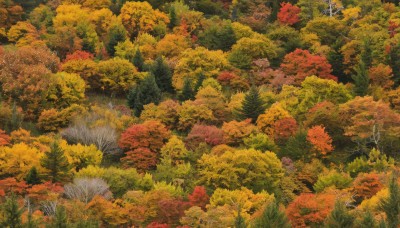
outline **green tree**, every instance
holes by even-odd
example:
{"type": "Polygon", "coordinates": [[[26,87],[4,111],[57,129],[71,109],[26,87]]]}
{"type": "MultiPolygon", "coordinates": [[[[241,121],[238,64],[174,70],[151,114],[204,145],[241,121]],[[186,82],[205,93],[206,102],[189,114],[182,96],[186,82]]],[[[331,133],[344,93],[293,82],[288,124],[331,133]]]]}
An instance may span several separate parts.
{"type": "Polygon", "coordinates": [[[249,118],[252,119],[253,124],[254,123],[256,122],[259,115],[263,114],[266,108],[264,102],[261,98],[258,89],[254,86],[252,86],[247,94],[246,94],[245,98],[242,103],[242,107],[239,111],[239,116],[241,119],[245,119],[249,118]]]}
{"type": "Polygon", "coordinates": [[[39,179],[39,175],[35,166],[31,168],[25,179],[26,183],[32,185],[40,184],[41,182],[40,177],[39,179]]]}
{"type": "Polygon", "coordinates": [[[197,81],[194,87],[194,93],[197,94],[197,93],[201,87],[205,79],[206,79],[204,74],[201,71],[198,75],[197,81]]]}
{"type": "Polygon", "coordinates": [[[167,64],[161,56],[159,56],[155,61],[155,63],[151,65],[150,70],[150,72],[154,75],[157,85],[162,92],[167,92],[172,93],[174,92],[174,88],[172,86],[172,74],[171,70],[167,64]]]}
{"type": "Polygon", "coordinates": [[[144,59],[141,52],[139,48],[137,48],[135,53],[133,57],[132,63],[137,67],[139,71],[143,71],[144,63],[144,59]]]}
{"type": "Polygon", "coordinates": [[[333,210],[326,220],[326,227],[331,228],[349,228],[353,227],[353,222],[355,218],[351,215],[349,214],[347,209],[344,203],[340,201],[337,201],[333,210]]]}
{"type": "Polygon", "coordinates": [[[108,41],[106,45],[107,52],[112,56],[116,55],[115,54],[115,46],[120,42],[122,42],[126,40],[127,38],[127,32],[123,25],[119,24],[115,24],[109,28],[108,35],[107,41],[108,39],[108,41]]]}
{"type": "Polygon", "coordinates": [[[184,101],[193,99],[194,97],[194,92],[192,88],[192,80],[190,78],[186,78],[184,81],[183,87],[179,98],[181,100],[179,101],[184,101]]]}
{"type": "Polygon", "coordinates": [[[148,76],[143,80],[135,87],[131,89],[128,95],[128,105],[132,110],[133,108],[135,116],[140,116],[141,113],[143,109],[143,106],[148,104],[153,103],[157,105],[160,102],[161,98],[161,92],[155,80],[154,76],[150,72],[150,75],[148,76]]]}
{"type": "Polygon", "coordinates": [[[67,228],[67,215],[65,207],[61,206],[57,207],[55,216],[54,218],[53,227],[58,228],[67,228]]]}
{"type": "Polygon", "coordinates": [[[362,220],[360,224],[360,228],[373,228],[377,226],[376,222],[374,218],[370,212],[371,211],[367,211],[364,215],[362,220]]]}
{"type": "Polygon", "coordinates": [[[2,206],[4,217],[4,219],[0,224],[2,224],[2,227],[17,228],[18,228],[22,227],[22,223],[21,216],[23,212],[23,208],[19,208],[19,206],[17,201],[17,197],[13,192],[10,197],[6,197],[6,200],[2,206]]]}
{"type": "Polygon", "coordinates": [[[173,6],[171,6],[169,10],[169,17],[170,21],[168,25],[168,26],[171,30],[176,26],[178,25],[178,19],[176,13],[175,7],[173,6]]]}
{"type": "Polygon", "coordinates": [[[69,178],[70,165],[63,151],[58,142],[55,142],[51,144],[50,151],[46,152],[44,156],[41,160],[41,166],[45,168],[46,170],[44,174],[45,178],[52,181],[53,182],[60,182],[67,181],[69,178]]]}
{"type": "Polygon", "coordinates": [[[355,70],[356,72],[356,74],[352,75],[352,79],[354,80],[354,91],[357,95],[361,96],[365,96],[367,94],[369,83],[369,77],[366,65],[363,61],[361,59],[358,65],[355,70]]]}
{"type": "Polygon", "coordinates": [[[280,211],[278,206],[276,202],[272,202],[266,207],[260,217],[256,218],[254,222],[254,227],[259,228],[273,228],[277,227],[282,228],[290,228],[291,226],[286,214],[280,211]]]}
{"type": "Polygon", "coordinates": [[[246,225],[245,220],[242,215],[241,212],[241,207],[239,207],[238,210],[238,214],[236,218],[235,217],[235,222],[234,227],[237,228],[246,228],[246,225]]]}
{"type": "Polygon", "coordinates": [[[397,178],[393,176],[390,181],[389,186],[389,194],[388,198],[383,199],[380,204],[381,209],[385,212],[386,216],[386,222],[388,227],[391,228],[397,228],[400,223],[399,219],[400,211],[400,190],[399,186],[397,182],[397,178]]]}

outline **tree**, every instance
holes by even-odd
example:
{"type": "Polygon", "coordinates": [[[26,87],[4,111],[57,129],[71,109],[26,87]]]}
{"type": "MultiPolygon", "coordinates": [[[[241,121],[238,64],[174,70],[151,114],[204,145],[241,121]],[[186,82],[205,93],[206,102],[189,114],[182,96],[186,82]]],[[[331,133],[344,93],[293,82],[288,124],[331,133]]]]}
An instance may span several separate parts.
{"type": "Polygon", "coordinates": [[[317,153],[319,155],[325,156],[334,149],[332,145],[332,140],[330,136],[325,132],[325,128],[322,126],[315,126],[308,130],[307,135],[307,139],[313,146],[313,148],[317,153]]]}
{"type": "Polygon", "coordinates": [[[282,24],[293,25],[299,22],[300,20],[299,15],[301,11],[301,10],[299,7],[295,6],[290,3],[281,3],[281,7],[279,12],[277,16],[280,23],[282,24]]]}
{"type": "Polygon", "coordinates": [[[242,119],[246,119],[250,118],[253,124],[254,123],[256,122],[259,115],[263,114],[266,108],[265,103],[260,96],[258,89],[254,86],[252,86],[249,91],[246,95],[244,101],[242,102],[242,106],[240,110],[237,111],[239,111],[239,115],[242,119]]]}
{"type": "Polygon", "coordinates": [[[11,140],[10,136],[7,135],[5,131],[0,129],[0,146],[5,146],[9,145],[11,140]]]}
{"type": "Polygon", "coordinates": [[[67,220],[67,212],[64,206],[58,206],[56,209],[56,213],[54,219],[53,226],[59,228],[66,228],[68,227],[67,220]]]}
{"type": "Polygon", "coordinates": [[[169,17],[170,21],[168,25],[168,26],[171,30],[176,26],[178,25],[178,20],[175,8],[174,6],[171,6],[169,10],[169,17]]]}
{"type": "Polygon", "coordinates": [[[106,49],[110,56],[114,56],[115,52],[115,46],[117,46],[117,44],[126,40],[127,38],[127,32],[123,25],[119,24],[115,24],[111,26],[110,26],[107,33],[108,39],[107,37],[106,49]]]}
{"type": "Polygon", "coordinates": [[[386,221],[389,228],[397,228],[400,223],[400,217],[399,219],[400,211],[400,189],[397,180],[396,176],[392,176],[389,183],[389,196],[381,201],[380,204],[381,209],[385,212],[386,216],[386,221]]]}
{"type": "Polygon", "coordinates": [[[262,212],[262,214],[255,219],[254,224],[255,227],[271,228],[278,227],[287,228],[291,227],[290,223],[287,217],[284,213],[280,211],[277,203],[275,202],[271,202],[266,206],[262,212]]]}
{"type": "Polygon", "coordinates": [[[139,48],[136,48],[135,54],[134,55],[132,59],[132,63],[133,63],[135,67],[137,67],[139,71],[143,71],[144,69],[144,59],[141,52],[139,48]]]}
{"type": "Polygon", "coordinates": [[[192,128],[195,124],[210,124],[215,118],[212,111],[204,104],[200,103],[197,101],[191,101],[189,100],[184,102],[180,108],[179,107],[178,114],[179,118],[178,129],[183,131],[187,131],[192,128]]]}
{"type": "Polygon", "coordinates": [[[352,79],[354,80],[354,92],[359,96],[364,96],[367,94],[370,80],[368,73],[368,71],[366,65],[363,61],[362,58],[355,70],[356,72],[357,73],[352,75],[352,79]]]}
{"type": "Polygon", "coordinates": [[[158,87],[160,88],[161,92],[166,92],[171,93],[175,92],[172,86],[172,74],[171,70],[165,61],[160,55],[155,61],[155,63],[150,67],[150,71],[155,77],[156,82],[158,87]]]}
{"type": "Polygon", "coordinates": [[[364,215],[362,220],[360,224],[360,227],[363,228],[367,228],[376,227],[376,225],[377,225],[375,220],[373,216],[370,211],[367,211],[364,215]]]}
{"type": "Polygon", "coordinates": [[[280,103],[274,103],[270,108],[266,110],[264,114],[259,115],[258,119],[257,120],[257,127],[263,132],[269,136],[269,137],[274,138],[274,133],[275,135],[274,128],[274,124],[279,120],[287,118],[290,118],[291,116],[288,111],[286,111],[280,103]]]}
{"type": "Polygon", "coordinates": [[[22,223],[21,216],[24,210],[24,208],[19,208],[19,206],[17,201],[17,197],[13,192],[10,197],[6,197],[6,202],[2,205],[4,213],[4,221],[1,221],[4,227],[16,228],[20,228],[22,227],[22,223]]]}
{"type": "Polygon", "coordinates": [[[69,173],[70,169],[70,165],[67,158],[64,153],[64,151],[60,146],[59,142],[53,142],[50,147],[50,151],[46,152],[41,160],[41,166],[46,169],[45,170],[44,175],[46,179],[50,180],[55,183],[56,182],[63,182],[68,180],[70,175],[69,173]]]}
{"type": "Polygon", "coordinates": [[[156,82],[153,74],[150,74],[137,85],[130,90],[127,99],[128,97],[128,104],[130,108],[134,110],[134,113],[138,118],[145,107],[143,106],[151,103],[157,104],[156,105],[160,102],[161,98],[161,92],[156,82]]]}
{"type": "Polygon", "coordinates": [[[335,204],[335,206],[331,213],[327,218],[325,222],[325,226],[329,228],[349,228],[353,227],[354,220],[355,218],[351,215],[349,213],[347,209],[345,204],[339,200],[337,200],[335,204]]]}
{"type": "Polygon", "coordinates": [[[31,168],[25,179],[25,180],[27,184],[32,185],[40,184],[41,182],[39,175],[35,166],[31,168]]]}
{"type": "Polygon", "coordinates": [[[238,210],[237,214],[238,212],[238,214],[236,218],[235,217],[235,221],[234,228],[246,228],[246,224],[245,220],[242,216],[241,213],[241,209],[239,205],[238,210]]]}
{"type": "Polygon", "coordinates": [[[296,49],[296,50],[286,55],[285,56],[281,64],[281,69],[286,75],[294,78],[295,84],[300,84],[306,77],[314,75],[321,78],[326,79],[331,79],[336,81],[338,79],[331,74],[332,70],[331,66],[326,58],[327,57],[312,54],[307,50],[296,49]]]}
{"type": "Polygon", "coordinates": [[[251,123],[251,119],[246,119],[244,120],[239,122],[234,120],[229,122],[224,122],[222,129],[224,133],[224,140],[227,144],[235,146],[239,145],[243,143],[244,139],[248,137],[254,133],[257,133],[257,128],[251,123]]]}
{"type": "Polygon", "coordinates": [[[206,208],[206,206],[209,202],[209,197],[206,192],[206,189],[202,186],[196,186],[191,194],[188,195],[189,202],[190,202],[192,206],[196,206],[201,207],[204,211],[206,208]]]}
{"type": "Polygon", "coordinates": [[[193,99],[195,95],[192,86],[192,80],[190,78],[186,78],[184,81],[183,87],[181,93],[179,97],[180,101],[192,100],[193,99]]]}
{"type": "Polygon", "coordinates": [[[188,147],[193,149],[197,147],[200,143],[206,143],[211,146],[214,146],[219,145],[224,143],[224,134],[223,130],[220,129],[215,126],[211,126],[195,124],[192,128],[186,139],[186,144],[187,142],[188,147]]]}
{"type": "Polygon", "coordinates": [[[68,184],[64,186],[64,193],[69,199],[78,200],[86,204],[90,202],[96,195],[101,196],[105,199],[111,199],[112,193],[110,192],[108,184],[102,179],[98,178],[75,178],[72,183],[68,184]]]}

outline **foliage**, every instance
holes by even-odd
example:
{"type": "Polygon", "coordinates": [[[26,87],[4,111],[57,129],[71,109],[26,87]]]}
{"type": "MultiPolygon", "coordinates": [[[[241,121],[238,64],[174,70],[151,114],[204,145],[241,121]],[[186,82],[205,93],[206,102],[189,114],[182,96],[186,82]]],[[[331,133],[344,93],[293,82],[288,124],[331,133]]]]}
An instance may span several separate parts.
{"type": "Polygon", "coordinates": [[[50,180],[55,183],[56,182],[64,182],[68,180],[69,180],[70,176],[70,163],[69,163],[64,151],[58,142],[55,142],[51,144],[50,151],[45,152],[43,157],[40,161],[41,166],[45,169],[44,172],[45,179],[50,180]]]}

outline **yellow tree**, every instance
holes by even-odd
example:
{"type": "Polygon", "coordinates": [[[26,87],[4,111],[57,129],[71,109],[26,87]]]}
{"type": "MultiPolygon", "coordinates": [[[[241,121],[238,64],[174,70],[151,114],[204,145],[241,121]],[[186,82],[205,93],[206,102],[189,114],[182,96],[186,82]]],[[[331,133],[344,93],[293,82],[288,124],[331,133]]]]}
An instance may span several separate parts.
{"type": "Polygon", "coordinates": [[[257,120],[257,127],[263,132],[273,139],[274,136],[274,125],[276,121],[286,118],[290,118],[291,116],[288,111],[285,110],[280,103],[275,103],[275,104],[270,107],[272,108],[267,109],[265,113],[260,115],[257,120]]]}

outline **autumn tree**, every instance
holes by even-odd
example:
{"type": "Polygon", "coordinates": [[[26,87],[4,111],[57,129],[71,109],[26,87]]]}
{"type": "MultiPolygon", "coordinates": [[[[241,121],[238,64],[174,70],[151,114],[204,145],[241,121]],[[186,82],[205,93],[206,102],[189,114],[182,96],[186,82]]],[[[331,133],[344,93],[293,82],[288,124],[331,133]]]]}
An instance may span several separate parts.
{"type": "Polygon", "coordinates": [[[4,220],[2,219],[3,221],[0,220],[0,225],[1,223],[5,227],[15,228],[22,227],[22,223],[21,216],[24,210],[24,208],[20,208],[17,200],[17,196],[13,194],[10,195],[12,196],[7,197],[5,202],[3,206],[4,220]]]}
{"type": "Polygon", "coordinates": [[[322,126],[315,126],[308,130],[307,135],[307,139],[313,146],[313,150],[314,150],[319,154],[323,156],[325,156],[334,149],[332,145],[332,140],[330,136],[325,132],[325,128],[322,126]]]}
{"type": "Polygon", "coordinates": [[[210,146],[214,146],[225,143],[224,142],[224,131],[214,126],[201,125],[195,124],[188,135],[186,139],[186,142],[189,148],[195,148],[201,143],[206,143],[210,145],[210,146]]]}
{"type": "Polygon", "coordinates": [[[281,119],[283,119],[291,117],[291,116],[288,111],[285,110],[280,103],[275,103],[275,104],[265,111],[265,113],[260,115],[257,120],[257,126],[260,130],[266,134],[271,137],[274,137],[274,126],[275,122],[281,119]]]}
{"type": "Polygon", "coordinates": [[[337,80],[336,77],[331,74],[332,71],[331,66],[326,58],[327,57],[312,54],[306,50],[296,49],[296,50],[286,55],[283,60],[281,66],[282,71],[287,75],[295,78],[294,79],[296,84],[300,84],[306,77],[314,75],[324,79],[328,79],[337,80]]]}
{"type": "Polygon", "coordinates": [[[222,127],[222,130],[224,134],[224,140],[227,144],[232,145],[240,145],[246,137],[248,137],[252,134],[257,132],[257,127],[252,124],[251,123],[251,119],[247,119],[239,122],[234,120],[229,122],[225,122],[222,127]]]}
{"type": "Polygon", "coordinates": [[[272,202],[265,206],[265,207],[261,214],[254,221],[254,226],[257,227],[262,227],[269,228],[278,227],[287,228],[291,227],[290,223],[285,213],[281,211],[280,212],[279,206],[276,202],[272,202]]]}
{"type": "Polygon", "coordinates": [[[399,186],[397,182],[397,177],[396,179],[393,175],[390,180],[389,185],[389,196],[381,201],[380,204],[380,208],[385,212],[386,216],[386,222],[388,226],[388,227],[393,228],[398,226],[400,222],[399,220],[400,208],[400,191],[399,186]]]}
{"type": "Polygon", "coordinates": [[[293,25],[300,21],[299,14],[301,11],[301,9],[299,7],[295,6],[290,3],[281,3],[281,7],[279,12],[277,16],[280,23],[282,24],[293,25]]]}
{"type": "Polygon", "coordinates": [[[46,152],[40,162],[41,162],[41,166],[46,169],[45,170],[44,175],[46,179],[50,180],[55,183],[56,182],[63,182],[68,180],[70,175],[69,173],[70,169],[70,165],[64,153],[64,151],[60,146],[58,142],[55,142],[51,144],[50,151],[46,152]]]}
{"type": "Polygon", "coordinates": [[[211,124],[212,122],[215,118],[212,111],[205,105],[196,101],[191,101],[189,100],[184,102],[180,108],[179,107],[178,114],[179,118],[178,129],[183,131],[187,131],[193,127],[196,123],[198,124],[202,123],[203,124],[211,124]]]}
{"type": "Polygon", "coordinates": [[[202,186],[196,186],[191,194],[188,195],[189,202],[190,202],[192,206],[198,206],[202,208],[203,209],[205,209],[207,204],[209,203],[209,197],[207,194],[206,189],[202,186]]]}
{"type": "Polygon", "coordinates": [[[252,122],[255,123],[257,119],[265,110],[265,103],[260,96],[258,89],[254,86],[252,86],[249,91],[246,95],[244,100],[243,100],[241,109],[237,111],[239,112],[239,114],[242,119],[251,119],[252,122]]]}

